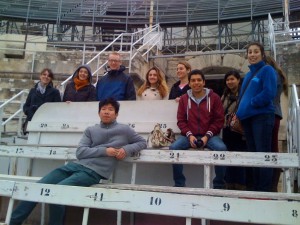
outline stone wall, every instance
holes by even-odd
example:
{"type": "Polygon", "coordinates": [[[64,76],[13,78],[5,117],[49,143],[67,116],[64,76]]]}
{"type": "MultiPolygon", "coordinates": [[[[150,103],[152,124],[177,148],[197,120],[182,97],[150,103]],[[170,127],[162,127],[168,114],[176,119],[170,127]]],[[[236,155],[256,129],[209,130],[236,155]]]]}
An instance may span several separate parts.
{"type": "MultiPolygon", "coordinates": [[[[188,61],[191,65],[193,69],[201,69],[205,71],[206,79],[217,79],[222,80],[226,72],[231,69],[237,69],[243,74],[248,71],[248,63],[245,57],[245,53],[211,54],[204,55],[195,53],[193,56],[180,57],[174,58],[156,58],[148,63],[141,57],[137,57],[132,63],[131,72],[135,77],[139,78],[138,82],[135,82],[137,89],[145,77],[146,73],[150,67],[155,66],[159,67],[167,78],[168,84],[170,87],[177,81],[176,68],[178,61],[188,61]],[[211,78],[215,75],[219,75],[217,77],[211,78]]],[[[38,74],[43,68],[48,67],[52,69],[59,81],[66,78],[67,76],[72,74],[77,67],[83,63],[83,61],[87,62],[93,58],[96,54],[96,52],[86,52],[84,59],[81,51],[66,51],[64,52],[37,52],[34,56],[30,53],[26,54],[24,59],[20,59],[2,58],[0,61],[0,75],[5,72],[28,73],[32,71],[38,74]],[[59,75],[64,78],[59,79],[59,75]]],[[[277,60],[288,76],[289,84],[295,83],[299,85],[299,78],[300,64],[298,63],[300,55],[299,50],[299,45],[291,44],[293,45],[286,45],[278,50],[278,56],[277,60]]],[[[284,114],[284,118],[282,121],[280,131],[280,140],[286,140],[286,133],[285,124],[287,113],[288,101],[286,96],[282,96],[282,103],[284,114]]],[[[128,66],[129,53],[123,53],[123,65],[128,66]]],[[[100,66],[107,58],[107,53],[102,55],[98,62],[100,66]]],[[[91,65],[93,72],[97,66],[97,62],[93,62],[91,65]]],[[[104,75],[104,69],[100,69],[99,75],[104,75]]]]}

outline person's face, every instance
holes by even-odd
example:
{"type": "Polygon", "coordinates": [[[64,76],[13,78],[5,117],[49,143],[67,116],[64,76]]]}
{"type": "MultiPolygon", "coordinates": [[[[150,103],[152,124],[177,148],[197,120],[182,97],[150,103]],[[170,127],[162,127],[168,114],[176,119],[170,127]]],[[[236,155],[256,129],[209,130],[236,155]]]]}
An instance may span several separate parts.
{"type": "Polygon", "coordinates": [[[183,64],[178,64],[177,67],[177,75],[179,79],[183,79],[183,78],[187,77],[188,73],[189,72],[183,64]]]}
{"type": "Polygon", "coordinates": [[[101,120],[104,124],[108,124],[111,123],[116,120],[116,119],[118,115],[115,111],[115,108],[110,104],[102,106],[101,110],[100,108],[99,116],[101,120]]]}
{"type": "Polygon", "coordinates": [[[46,69],[44,72],[40,74],[40,81],[43,85],[47,86],[52,80],[52,79],[53,78],[49,77],[49,73],[46,69]]]}
{"type": "Polygon", "coordinates": [[[205,81],[203,80],[201,75],[199,74],[195,74],[193,75],[192,75],[189,82],[189,86],[191,87],[193,94],[200,94],[202,92],[205,85],[205,81]]]}
{"type": "Polygon", "coordinates": [[[238,79],[233,75],[229,75],[226,79],[226,85],[230,90],[231,91],[233,92],[238,89],[239,84],[240,80],[238,79]]]}
{"type": "Polygon", "coordinates": [[[148,82],[149,82],[151,86],[155,86],[157,84],[158,80],[158,75],[156,71],[155,70],[151,70],[148,75],[148,82]]]}
{"type": "Polygon", "coordinates": [[[108,64],[111,70],[119,70],[121,65],[120,55],[119,57],[119,55],[111,54],[110,53],[108,60],[108,64]]]}
{"type": "Polygon", "coordinates": [[[88,79],[89,75],[88,70],[85,68],[80,68],[80,70],[78,72],[78,76],[79,80],[84,80],[88,79]]]}
{"type": "Polygon", "coordinates": [[[262,57],[262,53],[259,47],[260,46],[255,45],[251,45],[248,49],[247,54],[248,62],[251,64],[255,64],[261,61],[263,56],[262,57]]]}

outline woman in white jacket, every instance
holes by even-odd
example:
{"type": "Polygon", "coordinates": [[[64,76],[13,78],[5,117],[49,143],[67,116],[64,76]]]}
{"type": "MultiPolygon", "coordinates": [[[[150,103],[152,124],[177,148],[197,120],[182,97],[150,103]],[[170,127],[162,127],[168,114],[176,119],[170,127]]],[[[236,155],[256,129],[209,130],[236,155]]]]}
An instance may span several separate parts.
{"type": "Polygon", "coordinates": [[[140,100],[157,100],[168,99],[168,87],[166,83],[165,79],[161,74],[160,70],[155,67],[151,67],[148,71],[146,75],[146,80],[142,86],[138,89],[137,94],[137,99],[140,100]]]}

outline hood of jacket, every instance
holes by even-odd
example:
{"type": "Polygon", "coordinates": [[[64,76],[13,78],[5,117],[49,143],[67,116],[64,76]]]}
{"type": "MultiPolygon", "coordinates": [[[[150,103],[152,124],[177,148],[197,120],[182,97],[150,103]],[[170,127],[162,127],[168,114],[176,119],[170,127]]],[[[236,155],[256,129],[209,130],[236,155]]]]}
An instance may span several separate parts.
{"type": "MultiPolygon", "coordinates": [[[[200,104],[205,98],[207,101],[207,108],[210,113],[210,96],[213,91],[213,90],[206,88],[204,88],[205,92],[205,95],[200,99],[202,100],[198,103],[200,104]]],[[[193,100],[193,101],[198,104],[195,98],[192,93],[192,89],[191,89],[187,91],[187,94],[189,98],[188,99],[188,106],[190,110],[191,107],[191,102],[189,101],[193,100]]]]}
{"type": "Polygon", "coordinates": [[[84,65],[79,66],[75,71],[72,76],[72,80],[73,79],[77,76],[80,69],[83,68],[87,69],[89,75],[88,79],[89,77],[89,82],[92,83],[92,74],[90,66],[86,64],[82,64],[84,65]]]}
{"type": "MultiPolygon", "coordinates": [[[[213,90],[206,88],[204,88],[205,92],[205,94],[202,98],[202,99],[207,98],[210,93],[214,91],[213,90]]],[[[195,98],[192,93],[192,89],[189,89],[187,92],[187,94],[189,97],[190,98],[196,102],[195,99],[195,98]]]]}

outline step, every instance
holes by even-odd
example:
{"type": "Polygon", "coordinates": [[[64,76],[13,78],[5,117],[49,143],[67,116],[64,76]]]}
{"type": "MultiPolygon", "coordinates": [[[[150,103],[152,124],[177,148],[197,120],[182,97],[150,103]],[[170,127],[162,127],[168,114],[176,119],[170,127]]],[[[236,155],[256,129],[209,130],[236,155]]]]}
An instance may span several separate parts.
{"type": "Polygon", "coordinates": [[[1,87],[0,90],[0,100],[2,101],[6,99],[9,99],[23,90],[25,89],[23,88],[13,88],[5,87],[1,87]]]}
{"type": "Polygon", "coordinates": [[[33,86],[34,86],[35,83],[36,82],[30,79],[24,79],[6,78],[0,78],[0,88],[16,88],[29,89],[33,86]]]}

